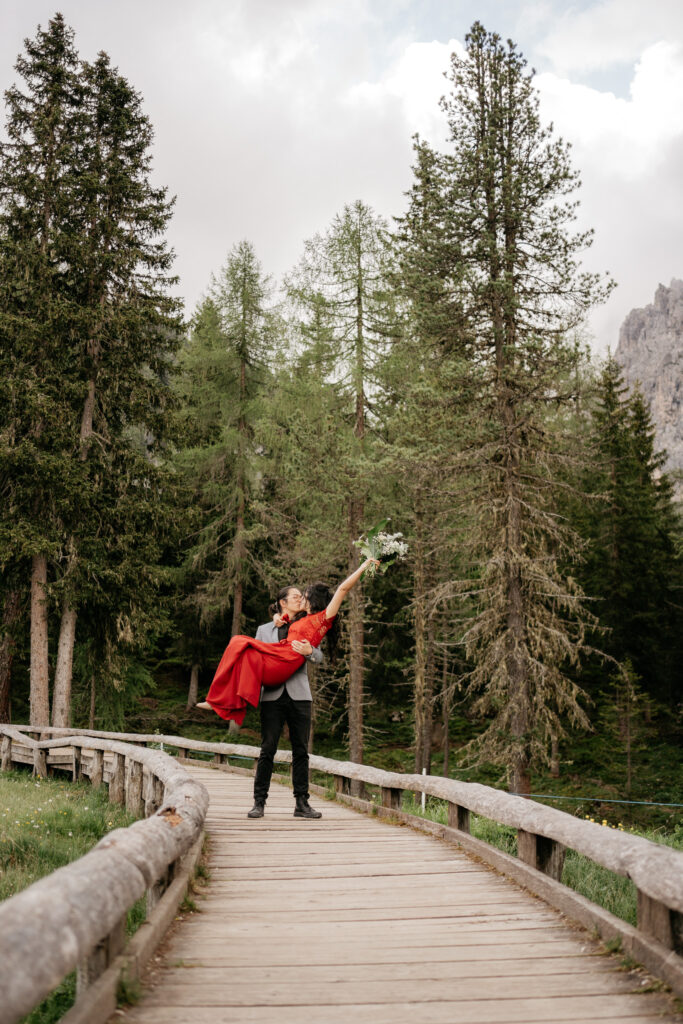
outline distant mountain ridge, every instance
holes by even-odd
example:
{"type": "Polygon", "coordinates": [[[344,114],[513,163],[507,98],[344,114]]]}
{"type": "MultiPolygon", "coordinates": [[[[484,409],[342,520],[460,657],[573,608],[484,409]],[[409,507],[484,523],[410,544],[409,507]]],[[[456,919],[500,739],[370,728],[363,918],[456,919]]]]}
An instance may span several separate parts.
{"type": "Polygon", "coordinates": [[[653,304],[629,312],[621,328],[615,358],[623,369],[625,378],[629,386],[639,382],[644,396],[649,403],[657,434],[657,447],[668,451],[667,471],[683,470],[683,280],[673,279],[669,287],[659,285],[653,304]]]}

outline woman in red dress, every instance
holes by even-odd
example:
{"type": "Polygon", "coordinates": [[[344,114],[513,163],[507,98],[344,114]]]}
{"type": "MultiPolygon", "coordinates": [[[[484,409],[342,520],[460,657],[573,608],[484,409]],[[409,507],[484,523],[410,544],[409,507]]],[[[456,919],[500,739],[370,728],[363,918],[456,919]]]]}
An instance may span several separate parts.
{"type": "Polygon", "coordinates": [[[263,642],[241,634],[232,638],[221,659],[205,701],[195,705],[200,708],[212,709],[222,718],[242,725],[248,704],[257,707],[260,698],[261,686],[281,686],[306,659],[292,648],[292,641],[308,641],[316,648],[332,626],[342,601],[359,580],[373,559],[368,559],[340,585],[332,597],[328,588],[318,585],[307,589],[304,600],[305,616],[292,622],[286,639],[276,644],[263,642]]]}

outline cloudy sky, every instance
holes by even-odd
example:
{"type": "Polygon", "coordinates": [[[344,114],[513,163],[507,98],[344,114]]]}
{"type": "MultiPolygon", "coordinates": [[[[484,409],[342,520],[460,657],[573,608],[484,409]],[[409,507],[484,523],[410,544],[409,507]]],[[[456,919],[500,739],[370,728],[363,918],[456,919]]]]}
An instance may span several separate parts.
{"type": "Polygon", "coordinates": [[[581,224],[596,228],[595,244],[585,259],[590,269],[609,270],[620,285],[607,305],[594,313],[590,324],[598,351],[616,343],[620,323],[631,308],[651,302],[657,285],[683,275],[683,2],[679,0],[478,0],[160,0],[25,0],[1,0],[0,83],[4,89],[16,79],[13,64],[25,38],[59,9],[76,32],[77,49],[89,60],[102,48],[141,94],[155,129],[155,178],[178,197],[170,235],[189,313],[234,243],[245,237],[253,242],[266,271],[277,279],[298,260],[303,240],[327,225],[344,204],[360,197],[387,218],[402,211],[411,176],[411,136],[417,131],[438,147],[446,142],[439,102],[450,52],[460,48],[473,19],[517,42],[536,72],[543,114],[573,146],[574,160],[583,178],[581,224]]]}

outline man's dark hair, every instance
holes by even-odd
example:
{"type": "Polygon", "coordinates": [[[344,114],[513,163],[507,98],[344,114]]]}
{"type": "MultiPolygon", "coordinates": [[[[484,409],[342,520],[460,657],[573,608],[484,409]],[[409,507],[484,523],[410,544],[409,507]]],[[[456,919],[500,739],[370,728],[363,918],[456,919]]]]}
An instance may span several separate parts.
{"type": "Polygon", "coordinates": [[[269,609],[271,616],[282,612],[282,601],[285,601],[291,591],[298,588],[294,585],[287,585],[279,590],[274,601],[270,604],[269,609]]]}

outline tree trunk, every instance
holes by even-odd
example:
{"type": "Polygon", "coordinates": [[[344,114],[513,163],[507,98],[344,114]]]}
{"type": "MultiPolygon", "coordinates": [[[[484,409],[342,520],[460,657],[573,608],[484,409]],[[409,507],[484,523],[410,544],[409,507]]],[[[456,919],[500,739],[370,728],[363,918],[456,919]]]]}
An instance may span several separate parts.
{"type": "MultiPolygon", "coordinates": [[[[63,600],[53,694],[52,723],[54,727],[69,727],[71,723],[71,701],[73,666],[73,655],[76,633],[77,611],[72,598],[68,597],[63,600]]],[[[88,390],[84,404],[79,435],[79,460],[84,463],[88,456],[89,447],[93,432],[93,424],[95,401],[95,378],[88,380],[88,390]]],[[[67,574],[73,572],[77,558],[76,543],[73,536],[70,541],[70,549],[67,574]]]]}
{"type": "Polygon", "coordinates": [[[58,645],[57,661],[55,672],[53,694],[52,725],[56,727],[70,727],[71,721],[71,695],[73,654],[76,630],[77,613],[65,599],[63,607],[58,645]]]}
{"type": "Polygon", "coordinates": [[[189,686],[187,702],[187,708],[190,709],[194,707],[198,700],[199,663],[194,663],[191,667],[190,681],[189,686]]]}
{"type": "Polygon", "coordinates": [[[443,736],[443,777],[449,777],[449,762],[450,744],[449,739],[450,711],[450,695],[448,687],[448,659],[446,649],[444,646],[442,668],[442,680],[441,689],[443,736]]]}
{"type": "Polygon", "coordinates": [[[11,671],[16,645],[14,631],[19,621],[21,613],[21,591],[17,589],[8,592],[5,598],[2,623],[2,636],[0,640],[0,722],[9,723],[11,719],[10,704],[11,671]]]}
{"type": "Polygon", "coordinates": [[[88,728],[93,731],[95,727],[96,701],[96,683],[95,676],[94,673],[91,677],[90,688],[90,697],[89,720],[88,728]]]}
{"type": "Polygon", "coordinates": [[[501,421],[507,449],[504,483],[505,531],[506,589],[505,600],[507,608],[507,649],[506,664],[510,703],[512,707],[511,734],[515,742],[510,773],[510,790],[526,796],[531,790],[529,741],[527,735],[531,723],[528,666],[524,653],[525,643],[524,604],[520,567],[522,547],[522,511],[519,493],[520,453],[516,437],[515,412],[504,381],[499,381],[501,421]]]}
{"type": "Polygon", "coordinates": [[[433,729],[433,706],[435,663],[435,643],[433,618],[429,618],[427,622],[427,654],[426,661],[423,727],[422,753],[423,759],[423,769],[426,769],[427,774],[431,774],[432,737],[433,729]]]}
{"type": "MultiPolygon", "coordinates": [[[[364,633],[363,616],[364,606],[361,582],[350,591],[348,624],[349,632],[349,681],[348,704],[349,736],[349,757],[352,762],[363,763],[363,673],[364,651],[364,633]]],[[[355,571],[359,564],[359,550],[352,546],[349,561],[349,574],[355,571]]]]}
{"type": "Polygon", "coordinates": [[[33,556],[31,582],[31,627],[30,650],[30,725],[49,725],[49,676],[48,653],[48,610],[46,590],[47,582],[47,558],[43,553],[33,556]]]}
{"type": "Polygon", "coordinates": [[[559,742],[557,736],[553,735],[551,739],[551,755],[550,770],[552,778],[560,778],[559,752],[559,742]]]}
{"type": "Polygon", "coordinates": [[[424,553],[419,527],[414,548],[415,556],[414,581],[415,595],[414,609],[415,651],[414,714],[415,752],[415,772],[420,775],[425,764],[424,740],[425,736],[425,707],[427,683],[427,649],[426,620],[424,602],[424,553]]]}

